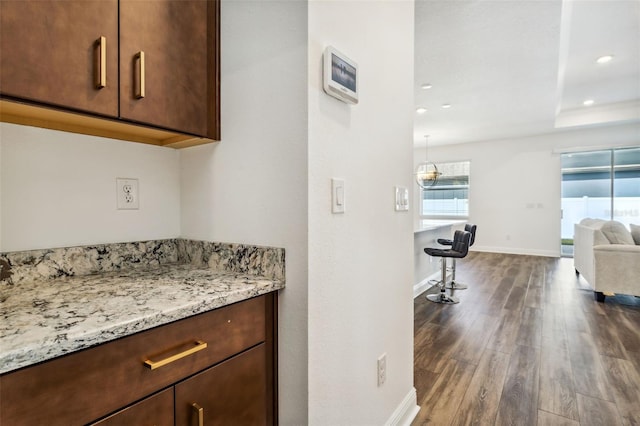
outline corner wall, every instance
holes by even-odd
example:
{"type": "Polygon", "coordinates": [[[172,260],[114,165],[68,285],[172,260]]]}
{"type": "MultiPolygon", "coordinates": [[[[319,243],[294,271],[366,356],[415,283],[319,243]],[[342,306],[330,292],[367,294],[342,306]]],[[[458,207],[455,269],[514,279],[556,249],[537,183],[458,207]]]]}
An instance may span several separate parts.
{"type": "Polygon", "coordinates": [[[303,425],[308,423],[308,410],[307,253],[307,3],[300,1],[241,1],[229,0],[222,3],[221,35],[222,141],[218,144],[188,148],[180,151],[182,226],[182,236],[188,238],[282,247],[286,250],[286,287],[279,295],[279,425],[303,425]]]}
{"type": "Polygon", "coordinates": [[[394,185],[410,188],[411,176],[413,127],[413,49],[414,5],[412,1],[309,1],[309,341],[309,425],[377,425],[396,422],[417,407],[413,384],[413,229],[411,212],[394,212],[394,185]],[[359,104],[349,105],[325,94],[322,88],[322,53],[329,44],[358,63],[359,104]],[[345,179],[345,214],[331,214],[331,178],[345,179]],[[387,356],[387,381],[382,387],[377,385],[377,359],[384,352],[387,356]]]}
{"type": "MultiPolygon", "coordinates": [[[[636,124],[625,125],[585,128],[578,130],[560,131],[552,134],[512,139],[443,146],[429,146],[430,161],[441,162],[471,160],[471,167],[469,208],[470,213],[469,222],[478,224],[477,239],[471,250],[560,257],[561,184],[560,153],[564,151],[599,149],[610,147],[637,145],[640,140],[640,127],[636,124]]],[[[424,147],[415,149],[415,166],[424,156],[424,147]]]]}

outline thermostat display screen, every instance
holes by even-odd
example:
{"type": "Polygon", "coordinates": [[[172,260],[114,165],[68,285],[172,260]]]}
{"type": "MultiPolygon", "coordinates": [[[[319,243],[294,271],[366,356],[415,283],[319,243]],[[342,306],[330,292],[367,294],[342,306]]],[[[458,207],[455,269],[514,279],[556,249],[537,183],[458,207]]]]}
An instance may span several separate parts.
{"type": "Polygon", "coordinates": [[[332,53],[331,58],[332,56],[332,80],[344,86],[350,90],[356,93],[356,69],[336,55],[332,53]]]}

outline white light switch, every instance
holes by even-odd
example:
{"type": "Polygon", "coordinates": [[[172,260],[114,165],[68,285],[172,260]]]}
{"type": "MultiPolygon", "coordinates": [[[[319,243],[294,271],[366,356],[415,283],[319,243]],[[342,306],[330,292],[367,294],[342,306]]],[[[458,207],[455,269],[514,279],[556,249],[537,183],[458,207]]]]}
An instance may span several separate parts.
{"type": "Polygon", "coordinates": [[[409,195],[407,187],[401,187],[395,186],[395,211],[409,211],[409,195]]]}
{"type": "Polygon", "coordinates": [[[343,179],[339,179],[331,178],[332,188],[332,213],[345,213],[345,183],[343,179]]]}

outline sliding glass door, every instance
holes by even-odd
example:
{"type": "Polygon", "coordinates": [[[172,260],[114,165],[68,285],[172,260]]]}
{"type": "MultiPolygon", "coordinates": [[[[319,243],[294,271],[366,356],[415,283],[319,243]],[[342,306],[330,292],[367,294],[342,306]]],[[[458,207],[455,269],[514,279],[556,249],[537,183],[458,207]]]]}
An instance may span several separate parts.
{"type": "Polygon", "coordinates": [[[640,223],[640,147],[561,154],[562,176],[562,219],[561,232],[563,256],[573,256],[573,225],[588,217],[607,220],[617,220],[628,226],[631,223],[640,223]]]}
{"type": "Polygon", "coordinates": [[[613,185],[613,192],[612,219],[621,222],[627,226],[632,223],[636,224],[640,224],[640,148],[633,148],[631,149],[619,149],[613,151],[614,176],[613,185]]]}

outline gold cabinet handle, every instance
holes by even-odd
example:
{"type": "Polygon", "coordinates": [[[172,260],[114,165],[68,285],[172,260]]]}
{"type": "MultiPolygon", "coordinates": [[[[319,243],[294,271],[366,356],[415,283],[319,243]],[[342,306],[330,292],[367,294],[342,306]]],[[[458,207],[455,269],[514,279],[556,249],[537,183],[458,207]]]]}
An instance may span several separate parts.
{"type": "Polygon", "coordinates": [[[198,418],[198,426],[203,426],[204,424],[204,409],[196,403],[193,403],[192,406],[193,411],[197,414],[198,418]]]}
{"type": "Polygon", "coordinates": [[[96,80],[96,88],[99,89],[106,87],[106,36],[101,36],[96,42],[98,46],[98,61],[96,80]]]}
{"type": "Polygon", "coordinates": [[[159,368],[175,361],[193,354],[207,348],[207,343],[199,340],[195,342],[195,346],[191,348],[179,353],[158,361],[153,361],[149,359],[145,360],[144,363],[145,366],[152,370],[159,368]]]}
{"type": "Polygon", "coordinates": [[[145,56],[144,51],[139,51],[133,58],[138,61],[139,84],[138,91],[134,94],[137,99],[145,98],[145,56]]]}

